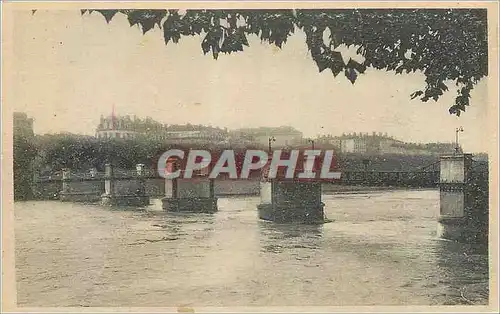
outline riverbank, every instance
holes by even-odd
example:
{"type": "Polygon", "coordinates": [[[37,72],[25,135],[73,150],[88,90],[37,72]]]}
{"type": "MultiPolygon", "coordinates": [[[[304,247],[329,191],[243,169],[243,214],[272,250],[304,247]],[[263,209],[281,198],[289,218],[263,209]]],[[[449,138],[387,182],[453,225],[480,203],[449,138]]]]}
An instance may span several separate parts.
{"type": "Polygon", "coordinates": [[[350,185],[328,184],[322,184],[322,194],[331,194],[354,193],[367,193],[371,192],[394,191],[406,191],[404,190],[413,191],[437,190],[437,188],[411,188],[403,187],[381,186],[356,186],[350,185]]]}

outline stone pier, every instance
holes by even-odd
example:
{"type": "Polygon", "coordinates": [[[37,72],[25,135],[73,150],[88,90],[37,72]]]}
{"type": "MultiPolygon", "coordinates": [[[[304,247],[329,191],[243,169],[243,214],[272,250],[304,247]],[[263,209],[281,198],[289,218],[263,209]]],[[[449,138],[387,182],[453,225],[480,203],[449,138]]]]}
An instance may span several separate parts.
{"type": "Polygon", "coordinates": [[[144,165],[140,164],[136,165],[136,174],[132,177],[128,177],[120,178],[115,175],[113,167],[109,164],[105,164],[105,192],[101,196],[101,204],[109,206],[124,206],[143,207],[150,204],[149,196],[146,195],[145,190],[144,165]]]}
{"type": "Polygon", "coordinates": [[[70,169],[65,168],[63,169],[62,170],[62,189],[59,194],[60,200],[63,201],[68,201],[69,197],[68,197],[71,190],[70,183],[71,176],[71,172],[70,169]]]}
{"type": "Polygon", "coordinates": [[[464,242],[474,242],[479,239],[484,237],[485,230],[482,230],[477,223],[479,217],[476,217],[479,211],[485,211],[477,206],[478,203],[476,198],[483,197],[475,192],[471,169],[472,163],[472,154],[455,154],[453,155],[441,156],[440,163],[440,180],[439,184],[440,192],[440,209],[438,221],[438,236],[445,239],[464,242]]]}
{"type": "Polygon", "coordinates": [[[162,203],[163,209],[172,212],[187,212],[210,213],[218,212],[217,201],[214,192],[214,180],[212,179],[200,177],[202,178],[182,179],[178,179],[166,180],[166,197],[162,199],[162,203]]]}
{"type": "MultiPolygon", "coordinates": [[[[165,198],[162,199],[162,208],[167,211],[174,212],[214,213],[218,211],[217,200],[214,190],[214,179],[208,178],[209,170],[205,168],[202,173],[195,173],[192,178],[183,178],[165,179],[165,198]]],[[[178,161],[169,161],[167,167],[174,171],[179,169],[178,161]]]]}
{"type": "MultiPolygon", "coordinates": [[[[265,220],[272,221],[278,223],[290,223],[319,224],[325,222],[324,205],[321,198],[322,186],[321,182],[313,180],[305,181],[285,178],[285,169],[278,172],[275,178],[269,178],[270,159],[262,172],[261,187],[261,202],[257,206],[259,218],[265,220]]],[[[296,171],[301,172],[297,165],[296,171]]],[[[318,171],[318,167],[313,171],[318,171]]]]}
{"type": "Polygon", "coordinates": [[[261,203],[257,206],[260,219],[271,221],[278,223],[293,223],[316,224],[325,223],[324,209],[324,205],[321,200],[321,182],[301,182],[273,180],[268,182],[261,182],[261,203]]]}

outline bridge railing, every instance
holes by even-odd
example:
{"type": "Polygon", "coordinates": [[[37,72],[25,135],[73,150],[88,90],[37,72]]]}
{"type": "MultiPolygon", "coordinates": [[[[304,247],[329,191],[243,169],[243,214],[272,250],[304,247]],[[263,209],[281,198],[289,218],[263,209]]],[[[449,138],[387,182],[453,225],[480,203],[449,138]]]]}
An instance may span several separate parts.
{"type": "Polygon", "coordinates": [[[133,178],[138,177],[138,175],[137,170],[133,169],[113,169],[113,175],[112,173],[113,178],[133,178]]]}
{"type": "Polygon", "coordinates": [[[70,180],[74,179],[75,180],[100,180],[105,178],[105,174],[104,172],[100,172],[90,173],[84,172],[86,173],[71,173],[69,179],[70,180]]]}
{"type": "Polygon", "coordinates": [[[431,187],[436,186],[439,178],[439,171],[344,171],[341,175],[340,183],[343,184],[369,185],[380,186],[414,186],[431,187]]]}
{"type": "MultiPolygon", "coordinates": [[[[122,179],[144,177],[148,178],[155,177],[159,177],[159,175],[155,169],[143,169],[140,176],[139,175],[136,169],[113,169],[113,177],[118,179],[122,179]]],[[[68,180],[103,180],[107,177],[105,172],[70,172],[68,180]]],[[[36,182],[62,181],[63,177],[62,173],[54,173],[56,174],[44,175],[40,175],[35,178],[36,182]]]]}
{"type": "Polygon", "coordinates": [[[50,181],[57,181],[62,180],[62,174],[52,174],[50,175],[45,175],[36,177],[35,181],[43,182],[50,181]]]}
{"type": "MultiPolygon", "coordinates": [[[[345,171],[341,173],[340,183],[345,184],[358,184],[389,185],[400,185],[404,184],[413,185],[431,185],[437,183],[439,176],[439,171],[345,171]]],[[[71,173],[68,180],[104,180],[107,175],[103,172],[96,172],[92,173],[87,172],[71,173]]],[[[135,169],[113,169],[113,178],[122,179],[138,178],[139,176],[135,169]]],[[[143,169],[140,176],[146,178],[161,178],[157,172],[156,169],[143,169]]],[[[62,175],[53,175],[51,176],[38,176],[37,182],[59,181],[63,180],[62,175]]]]}
{"type": "Polygon", "coordinates": [[[410,171],[414,172],[423,172],[421,171],[427,172],[440,171],[440,160],[437,161],[422,167],[417,168],[413,170],[410,171]]]}
{"type": "MultiPolygon", "coordinates": [[[[352,184],[382,186],[418,186],[427,187],[436,186],[439,180],[439,160],[428,165],[418,168],[401,171],[369,171],[365,170],[341,171],[341,177],[339,182],[342,184],[352,184]]],[[[68,180],[104,180],[107,175],[103,172],[89,171],[91,172],[71,172],[68,180]]],[[[139,176],[137,169],[133,169],[113,168],[113,177],[117,179],[125,179],[138,178],[139,176]]],[[[148,178],[160,178],[156,168],[143,168],[139,177],[148,178]]],[[[46,182],[62,180],[62,172],[46,176],[40,176],[35,180],[38,182],[46,182]]],[[[475,171],[484,171],[484,163],[478,162],[475,171]]],[[[254,174],[255,178],[259,178],[260,174],[254,174]]],[[[220,179],[229,179],[223,176],[220,179]]],[[[485,168],[487,169],[487,162],[485,168]]]]}

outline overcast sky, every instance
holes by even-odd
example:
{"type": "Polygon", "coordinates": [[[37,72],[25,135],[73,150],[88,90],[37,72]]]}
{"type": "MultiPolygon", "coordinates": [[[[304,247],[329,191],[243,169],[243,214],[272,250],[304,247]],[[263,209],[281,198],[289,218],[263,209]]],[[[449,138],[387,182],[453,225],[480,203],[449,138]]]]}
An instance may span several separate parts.
{"type": "Polygon", "coordinates": [[[41,11],[33,15],[26,11],[15,14],[14,65],[15,110],[26,112],[35,119],[35,133],[73,132],[93,135],[100,116],[110,114],[113,104],[120,115],[150,116],[161,122],[171,124],[201,124],[231,128],[290,125],[302,131],[306,137],[321,134],[339,135],[345,132],[386,132],[404,141],[425,142],[454,142],[456,127],[463,126],[465,130],[460,139],[467,151],[485,151],[492,134],[487,134],[487,84],[483,80],[472,93],[472,104],[460,118],[449,114],[448,109],[455,97],[454,93],[445,94],[440,101],[424,103],[418,100],[410,100],[409,94],[424,86],[424,77],[418,74],[398,75],[370,69],[353,85],[341,74],[335,79],[329,70],[320,74],[308,52],[303,34],[299,33],[290,38],[282,51],[262,42],[257,37],[249,37],[250,46],[242,53],[220,56],[218,61],[201,52],[201,37],[182,38],[179,44],[165,46],[161,30],[155,29],[144,36],[138,27],[130,27],[124,15],[117,15],[109,25],[97,14],[80,16],[80,10],[62,11],[41,11]]]}

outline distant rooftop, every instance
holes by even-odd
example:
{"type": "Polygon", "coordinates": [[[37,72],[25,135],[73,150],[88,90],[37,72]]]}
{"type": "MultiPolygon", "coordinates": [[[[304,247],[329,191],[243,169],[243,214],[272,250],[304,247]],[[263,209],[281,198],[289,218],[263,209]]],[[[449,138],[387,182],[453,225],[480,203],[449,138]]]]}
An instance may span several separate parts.
{"type": "Polygon", "coordinates": [[[282,126],[278,127],[268,127],[246,128],[242,128],[234,130],[233,132],[240,133],[244,133],[248,135],[259,136],[282,135],[290,135],[290,134],[302,136],[302,132],[290,126],[282,126]]]}

